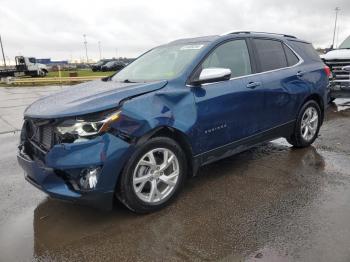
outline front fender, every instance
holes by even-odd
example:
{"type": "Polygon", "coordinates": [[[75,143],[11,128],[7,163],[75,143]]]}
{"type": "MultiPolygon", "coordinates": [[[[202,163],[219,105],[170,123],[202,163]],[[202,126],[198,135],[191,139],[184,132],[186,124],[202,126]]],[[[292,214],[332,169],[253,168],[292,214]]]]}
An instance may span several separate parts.
{"type": "MultiPolygon", "coordinates": [[[[166,88],[137,97],[127,101],[122,105],[122,113],[119,121],[114,124],[113,127],[123,133],[133,138],[137,139],[154,130],[160,127],[170,127],[180,131],[189,137],[195,136],[197,131],[196,122],[197,124],[197,112],[192,91],[187,87],[173,87],[169,84],[166,88]]],[[[195,152],[196,146],[194,142],[193,144],[194,139],[188,139],[195,152]]]]}

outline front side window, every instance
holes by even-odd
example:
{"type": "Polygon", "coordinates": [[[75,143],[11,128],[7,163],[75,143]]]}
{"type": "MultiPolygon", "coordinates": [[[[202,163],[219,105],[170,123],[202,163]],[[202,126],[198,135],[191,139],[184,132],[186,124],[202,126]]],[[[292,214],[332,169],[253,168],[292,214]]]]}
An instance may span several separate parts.
{"type": "Polygon", "coordinates": [[[202,65],[201,69],[210,68],[226,68],[231,70],[231,77],[237,77],[246,75],[251,74],[251,67],[249,54],[247,46],[245,40],[236,40],[228,42],[221,45],[214,50],[204,61],[202,65]]]}
{"type": "Polygon", "coordinates": [[[158,47],[153,49],[145,54],[123,69],[113,77],[113,80],[118,81],[143,82],[161,80],[168,80],[177,77],[192,61],[207,43],[205,42],[197,42],[199,43],[177,44],[171,44],[158,47]]]}
{"type": "Polygon", "coordinates": [[[260,62],[261,71],[263,72],[277,69],[285,67],[289,66],[288,65],[283,47],[281,42],[279,41],[267,39],[254,39],[254,43],[256,48],[257,55],[260,62]]]}
{"type": "Polygon", "coordinates": [[[36,64],[34,63],[36,63],[36,59],[34,58],[29,58],[29,62],[32,63],[36,64]]]}

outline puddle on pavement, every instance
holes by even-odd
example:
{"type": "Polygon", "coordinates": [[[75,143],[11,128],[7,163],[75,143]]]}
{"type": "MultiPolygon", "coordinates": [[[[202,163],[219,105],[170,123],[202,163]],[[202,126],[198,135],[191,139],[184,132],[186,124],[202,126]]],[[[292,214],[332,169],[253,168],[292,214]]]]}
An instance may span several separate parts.
{"type": "MultiPolygon", "coordinates": [[[[279,140],[202,168],[199,176],[189,180],[184,191],[175,203],[164,210],[157,213],[141,216],[135,215],[118,205],[113,212],[107,213],[50,199],[46,199],[36,207],[28,210],[2,228],[0,239],[2,257],[9,261],[15,256],[16,260],[47,259],[55,259],[59,260],[73,256],[77,259],[83,257],[93,259],[96,255],[100,259],[151,259],[155,257],[171,257],[175,260],[192,259],[222,259],[240,255],[247,256],[248,261],[255,261],[251,254],[264,247],[275,244],[275,240],[290,234],[288,242],[299,241],[304,244],[309,242],[309,232],[302,231],[308,228],[314,229],[315,221],[308,221],[313,216],[314,208],[325,202],[324,197],[328,184],[340,187],[350,179],[343,173],[350,169],[349,162],[335,153],[319,152],[312,147],[300,150],[291,149],[279,140]],[[337,162],[344,168],[339,170],[337,162]]],[[[267,258],[275,257],[275,253],[269,255],[262,253],[267,258]]]]}

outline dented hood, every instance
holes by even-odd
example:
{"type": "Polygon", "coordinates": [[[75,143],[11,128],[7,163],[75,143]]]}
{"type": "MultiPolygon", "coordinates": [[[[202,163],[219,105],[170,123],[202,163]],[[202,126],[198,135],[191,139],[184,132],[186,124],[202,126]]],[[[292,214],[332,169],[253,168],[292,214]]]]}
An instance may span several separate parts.
{"type": "Polygon", "coordinates": [[[124,99],[157,90],[163,87],[167,84],[167,81],[162,81],[147,83],[122,83],[118,82],[97,80],[70,87],[63,91],[58,93],[41,98],[26,108],[24,115],[25,117],[38,118],[56,118],[81,115],[106,110],[118,106],[119,102],[124,99]]]}

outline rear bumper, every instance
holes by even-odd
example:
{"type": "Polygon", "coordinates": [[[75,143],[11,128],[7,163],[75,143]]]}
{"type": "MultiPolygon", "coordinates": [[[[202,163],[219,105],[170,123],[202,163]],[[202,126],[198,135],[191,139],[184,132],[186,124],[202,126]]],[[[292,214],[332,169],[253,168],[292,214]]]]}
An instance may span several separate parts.
{"type": "Polygon", "coordinates": [[[86,142],[71,144],[63,144],[54,146],[45,156],[45,163],[32,159],[22,151],[18,153],[17,158],[18,162],[25,172],[25,179],[30,183],[50,196],[54,198],[91,206],[101,209],[112,210],[113,204],[115,187],[120,173],[126,161],[133,150],[132,146],[121,139],[109,134],[105,134],[102,136],[86,142]],[[80,190],[73,186],[71,182],[79,179],[79,175],[82,169],[87,168],[92,166],[98,166],[102,167],[96,188],[91,190],[80,190]]]}

